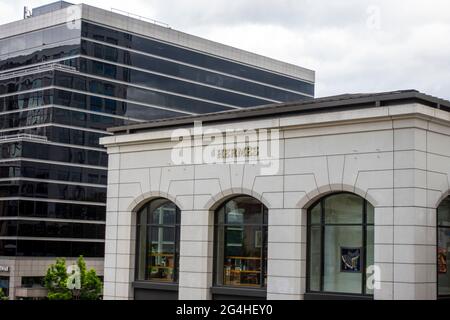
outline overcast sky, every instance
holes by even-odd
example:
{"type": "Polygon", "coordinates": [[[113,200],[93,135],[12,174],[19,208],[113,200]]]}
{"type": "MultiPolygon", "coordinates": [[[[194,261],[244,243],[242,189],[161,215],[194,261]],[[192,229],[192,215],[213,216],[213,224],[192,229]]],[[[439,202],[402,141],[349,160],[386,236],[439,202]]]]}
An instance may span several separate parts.
{"type": "MultiPolygon", "coordinates": [[[[402,89],[414,89],[450,100],[450,0],[371,0],[166,0],[84,0],[85,3],[106,9],[117,8],[165,22],[175,29],[305,67],[316,71],[316,97],[345,93],[387,91],[402,89]]],[[[21,19],[23,6],[34,7],[51,2],[51,0],[0,0],[0,24],[21,19]]]]}

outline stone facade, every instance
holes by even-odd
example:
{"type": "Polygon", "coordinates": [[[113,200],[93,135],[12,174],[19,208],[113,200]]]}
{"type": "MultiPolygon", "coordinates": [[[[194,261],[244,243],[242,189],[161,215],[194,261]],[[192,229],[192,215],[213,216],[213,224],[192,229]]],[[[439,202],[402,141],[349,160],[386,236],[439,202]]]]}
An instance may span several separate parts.
{"type": "Polygon", "coordinates": [[[170,140],[172,130],[162,128],[146,132],[102,138],[102,143],[108,148],[109,164],[105,264],[104,299],[133,299],[132,283],[134,279],[136,210],[152,199],[162,197],[172,200],[181,210],[181,236],[179,290],[179,299],[210,299],[212,287],[214,211],[224,200],[233,195],[243,194],[252,196],[264,203],[269,210],[267,299],[304,299],[306,278],[306,223],[307,209],[321,197],[332,192],[345,191],[354,193],[368,200],[375,208],[375,264],[381,268],[381,288],[374,291],[374,299],[436,299],[436,207],[450,192],[450,113],[418,103],[410,103],[389,106],[287,116],[227,122],[213,127],[220,129],[232,128],[249,129],[280,129],[280,166],[277,174],[261,175],[260,164],[206,164],[174,165],[171,155],[176,142],[170,140]]]}

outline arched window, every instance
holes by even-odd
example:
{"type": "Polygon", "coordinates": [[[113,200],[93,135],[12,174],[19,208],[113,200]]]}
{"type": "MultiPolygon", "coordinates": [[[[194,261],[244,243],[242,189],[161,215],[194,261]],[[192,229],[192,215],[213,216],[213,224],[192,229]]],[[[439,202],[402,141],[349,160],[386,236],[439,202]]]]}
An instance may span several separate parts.
{"type": "Polygon", "coordinates": [[[214,282],[216,286],[248,287],[261,288],[266,286],[267,254],[267,228],[268,210],[262,203],[252,197],[244,196],[239,196],[227,201],[216,211],[215,222],[215,277],[214,282]]]}
{"type": "Polygon", "coordinates": [[[308,293],[337,294],[372,295],[374,291],[366,286],[366,268],[373,264],[374,246],[374,209],[372,205],[359,196],[348,193],[340,193],[326,196],[312,206],[308,213],[308,256],[307,271],[308,275],[307,288],[308,293]]]}
{"type": "Polygon", "coordinates": [[[449,265],[450,255],[450,196],[445,199],[437,209],[438,229],[438,243],[437,247],[438,267],[438,296],[443,297],[450,297],[450,269],[449,265]]]}
{"type": "Polygon", "coordinates": [[[166,199],[157,199],[150,202],[141,209],[137,214],[137,231],[136,280],[140,281],[177,282],[178,278],[179,245],[180,223],[180,210],[174,203],[166,199]]]}

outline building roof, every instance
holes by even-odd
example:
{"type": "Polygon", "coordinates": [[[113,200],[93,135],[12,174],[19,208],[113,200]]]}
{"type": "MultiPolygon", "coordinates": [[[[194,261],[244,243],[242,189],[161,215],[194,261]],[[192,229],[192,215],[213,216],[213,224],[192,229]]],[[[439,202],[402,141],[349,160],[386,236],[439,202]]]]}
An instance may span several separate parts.
{"type": "Polygon", "coordinates": [[[207,124],[229,122],[285,115],[325,112],[366,108],[370,108],[418,102],[434,108],[445,110],[450,112],[450,101],[424,94],[416,90],[402,90],[391,92],[369,93],[345,94],[314,99],[310,99],[293,102],[266,105],[255,107],[198,115],[161,119],[138,124],[109,128],[108,131],[117,134],[125,134],[155,130],[164,128],[188,126],[198,121],[207,124]]]}
{"type": "Polygon", "coordinates": [[[315,83],[315,71],[296,65],[230,46],[183,32],[154,23],[149,19],[132,13],[111,11],[84,4],[78,4],[68,9],[65,2],[57,2],[48,4],[49,12],[46,6],[33,9],[33,15],[29,18],[0,25],[0,39],[12,37],[19,34],[31,32],[68,22],[68,13],[71,20],[82,20],[114,29],[145,37],[177,46],[246,65],[312,83],[315,83]],[[57,5],[61,5],[61,9],[54,10],[57,5]]]}
{"type": "Polygon", "coordinates": [[[32,10],[32,16],[36,17],[37,16],[52,12],[58,10],[66,8],[75,4],[64,1],[59,0],[61,1],[57,1],[34,8],[32,10]]]}

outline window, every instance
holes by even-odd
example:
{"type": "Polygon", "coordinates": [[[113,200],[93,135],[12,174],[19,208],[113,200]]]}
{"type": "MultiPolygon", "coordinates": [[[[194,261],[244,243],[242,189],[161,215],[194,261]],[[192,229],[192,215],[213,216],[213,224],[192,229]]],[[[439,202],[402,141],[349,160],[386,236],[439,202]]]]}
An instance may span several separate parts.
{"type": "Polygon", "coordinates": [[[245,287],[262,288],[266,286],[267,254],[267,216],[268,210],[262,203],[252,197],[244,196],[239,196],[224,203],[216,212],[215,223],[215,286],[222,286],[245,287]]]}
{"type": "MultiPolygon", "coordinates": [[[[172,61],[167,61],[160,58],[147,56],[140,53],[115,48],[105,45],[101,45],[103,49],[102,55],[98,56],[98,44],[86,40],[82,40],[81,46],[84,55],[91,56],[102,59],[155,72],[161,74],[165,74],[185,79],[225,88],[275,100],[286,101],[291,101],[305,99],[304,95],[299,94],[240,79],[209,71],[185,65],[172,61]]],[[[126,69],[122,71],[124,76],[120,80],[126,80],[126,75],[132,73],[130,69],[126,69]]],[[[91,62],[86,62],[86,68],[91,62]]],[[[115,75],[122,76],[120,72],[115,75]]]]}
{"type": "Polygon", "coordinates": [[[367,267],[373,264],[374,246],[374,207],[361,197],[348,193],[332,194],[322,199],[311,208],[308,213],[308,292],[337,293],[360,295],[372,295],[373,291],[366,287],[366,273],[367,267]]]}
{"type": "Polygon", "coordinates": [[[40,257],[78,257],[82,255],[85,257],[104,257],[104,242],[93,242],[61,241],[49,241],[27,240],[20,240],[16,241],[9,240],[7,241],[0,241],[0,254],[7,256],[17,256],[40,257]]]}
{"type": "MultiPolygon", "coordinates": [[[[160,75],[153,74],[141,71],[113,65],[101,62],[84,59],[81,59],[82,63],[82,67],[80,71],[87,73],[114,79],[130,83],[136,85],[140,85],[152,89],[167,90],[176,93],[209,100],[232,104],[237,106],[246,107],[267,104],[271,101],[246,96],[236,93],[228,92],[207,87],[201,87],[197,84],[170,78],[160,75]]],[[[111,95],[116,94],[112,91],[111,95]]]]}
{"type": "Polygon", "coordinates": [[[9,296],[9,277],[0,277],[0,289],[2,289],[3,293],[7,296],[9,296]]]}
{"type": "Polygon", "coordinates": [[[172,283],[176,283],[178,279],[179,244],[180,232],[180,210],[175,204],[166,199],[157,199],[152,201],[139,211],[137,215],[137,261],[136,280],[141,281],[152,281],[172,283]]]}
{"type": "Polygon", "coordinates": [[[437,264],[438,280],[438,296],[450,296],[450,270],[448,264],[450,253],[450,196],[445,199],[437,209],[438,229],[438,235],[437,256],[438,260],[437,264]]]}
{"type": "Polygon", "coordinates": [[[314,95],[314,85],[301,80],[267,71],[211,56],[201,53],[177,47],[157,41],[118,31],[83,22],[82,29],[82,37],[101,41],[118,45],[119,46],[132,49],[157,56],[165,57],[170,59],[204,68],[209,69],[252,80],[284,88],[303,92],[309,94],[314,95]]]}
{"type": "Polygon", "coordinates": [[[44,277],[22,277],[21,282],[23,288],[39,288],[44,287],[44,277]]]}
{"type": "MultiPolygon", "coordinates": [[[[151,88],[145,89],[95,79],[91,79],[83,76],[83,80],[87,81],[88,93],[100,94],[109,96],[113,98],[118,98],[130,100],[137,102],[163,107],[175,108],[180,111],[194,112],[199,113],[206,113],[216,111],[221,111],[230,110],[230,108],[222,105],[193,99],[162,92],[151,90],[151,88]]],[[[72,79],[81,79],[81,76],[67,74],[57,71],[54,77],[55,85],[65,88],[73,89],[72,83],[72,79]]],[[[2,87],[0,83],[0,95],[2,92],[2,87]]],[[[13,91],[17,91],[15,88],[13,91]]]]}
{"type": "Polygon", "coordinates": [[[106,202],[106,186],[101,188],[76,186],[59,184],[45,183],[26,181],[4,181],[0,183],[0,197],[20,197],[22,196],[38,198],[48,198],[77,201],[100,202],[106,202]]]}

